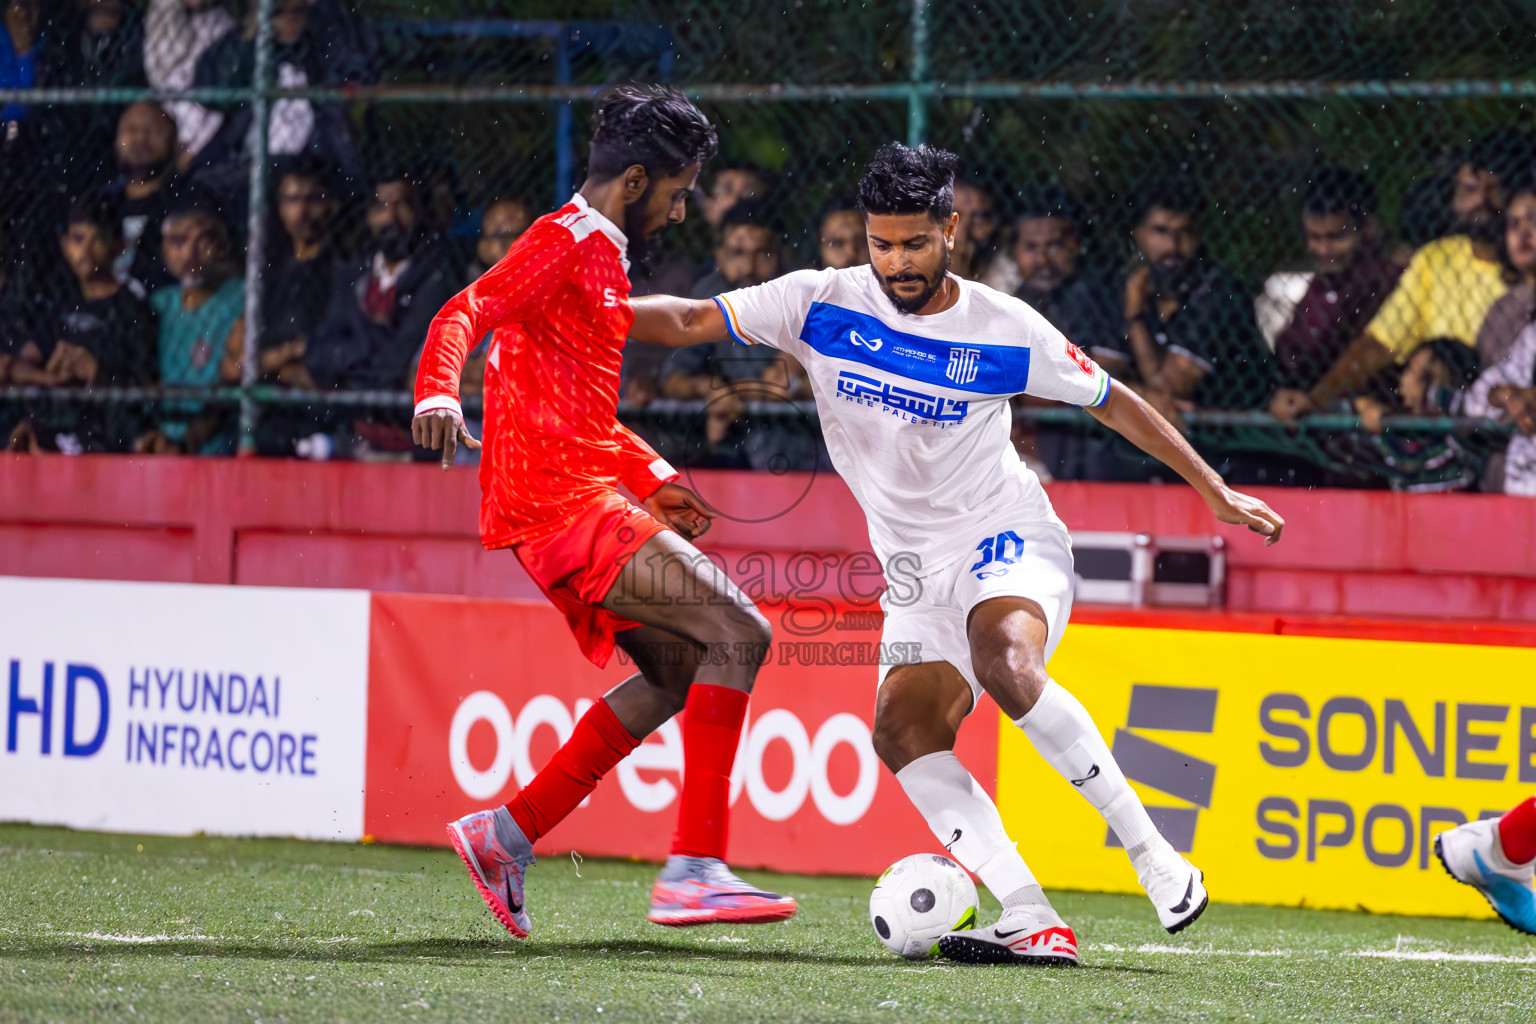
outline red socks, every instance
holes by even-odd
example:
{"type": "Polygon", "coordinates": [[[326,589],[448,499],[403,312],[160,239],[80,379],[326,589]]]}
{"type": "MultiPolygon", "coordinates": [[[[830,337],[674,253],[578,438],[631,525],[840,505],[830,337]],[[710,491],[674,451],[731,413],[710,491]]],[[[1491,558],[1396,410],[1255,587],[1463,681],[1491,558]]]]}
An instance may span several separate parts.
{"type": "MultiPolygon", "coordinates": [[[[672,848],[674,854],[723,859],[727,837],[730,779],[749,697],[747,692],[717,685],[695,684],[690,689],[682,724],[685,765],[678,825],[672,848]]],[[[577,722],[571,736],[530,783],[506,807],[531,843],[538,840],[578,806],[602,778],[639,744],[601,699],[577,722]]]]}
{"type": "Polygon", "coordinates": [[[1504,855],[1512,864],[1521,865],[1536,860],[1536,796],[1533,796],[1505,813],[1498,821],[1499,836],[1504,855]]]}
{"type": "Polygon", "coordinates": [[[548,832],[574,809],[594,788],[599,780],[639,744],[618,719],[605,700],[599,700],[577,722],[570,737],[529,784],[507,805],[507,809],[531,843],[548,832]]]}
{"type": "Polygon", "coordinates": [[[730,779],[749,698],[748,692],[723,686],[695,683],[690,689],[683,718],[684,774],[677,829],[671,851],[675,855],[724,858],[728,827],[730,779]]]}

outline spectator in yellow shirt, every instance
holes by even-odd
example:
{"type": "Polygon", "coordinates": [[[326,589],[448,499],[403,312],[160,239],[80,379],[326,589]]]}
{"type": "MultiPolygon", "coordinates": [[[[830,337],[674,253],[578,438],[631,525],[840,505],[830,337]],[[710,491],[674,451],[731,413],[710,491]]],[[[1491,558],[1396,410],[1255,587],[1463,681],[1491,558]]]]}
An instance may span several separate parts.
{"type": "Polygon", "coordinates": [[[1402,364],[1425,340],[1450,337],[1470,347],[1475,345],[1478,332],[1490,308],[1508,290],[1499,256],[1506,183],[1532,163],[1536,147],[1525,133],[1505,128],[1480,137],[1468,149],[1466,159],[1457,170],[1453,200],[1456,234],[1429,242],[1415,253],[1398,283],[1364,331],[1310,390],[1282,389],[1273,398],[1269,412],[1287,421],[1325,407],[1336,399],[1354,393],[1379,372],[1395,363],[1402,364]]]}

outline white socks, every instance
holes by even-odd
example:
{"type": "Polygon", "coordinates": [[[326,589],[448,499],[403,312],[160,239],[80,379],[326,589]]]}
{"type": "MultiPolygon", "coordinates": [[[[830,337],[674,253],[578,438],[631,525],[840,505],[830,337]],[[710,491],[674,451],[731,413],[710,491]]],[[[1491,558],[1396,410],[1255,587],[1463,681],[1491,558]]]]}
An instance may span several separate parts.
{"type": "Polygon", "coordinates": [[[1134,791],[1130,787],[1084,706],[1054,680],[1048,683],[1034,707],[1015,722],[1046,761],[1072,783],[1102,815],[1135,862],[1154,848],[1166,845],[1134,791]]]}
{"type": "Polygon", "coordinates": [[[941,845],[962,865],[976,875],[1005,906],[1045,902],[1037,882],[1004,829],[998,812],[991,798],[950,751],[940,751],[918,758],[895,774],[912,803],[923,816],[941,845]]]}

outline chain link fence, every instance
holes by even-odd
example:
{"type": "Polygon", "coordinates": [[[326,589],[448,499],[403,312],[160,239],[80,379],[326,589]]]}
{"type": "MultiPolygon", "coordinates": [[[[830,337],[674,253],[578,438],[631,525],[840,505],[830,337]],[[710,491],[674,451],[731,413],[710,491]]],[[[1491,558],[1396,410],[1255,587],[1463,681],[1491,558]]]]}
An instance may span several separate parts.
{"type": "MultiPolygon", "coordinates": [[[[884,140],[931,141],[960,154],[966,179],[958,270],[1029,299],[1125,380],[1158,395],[1200,449],[1240,480],[1429,488],[1501,487],[1499,454],[1510,433],[1461,396],[1535,316],[1536,242],[1517,239],[1517,195],[1536,160],[1525,136],[1536,95],[1536,11],[1513,0],[1449,7],[1421,0],[1200,4],[1120,0],[791,2],[768,7],[715,0],[427,0],[12,0],[0,64],[0,185],[5,281],[0,290],[0,425],[15,447],[410,458],[407,387],[427,320],[534,217],[564,200],[580,180],[590,99],[608,82],[668,81],[693,94],[721,128],[721,160],[704,177],[704,211],[721,214],[723,179],[761,179],[781,269],[818,265],[827,212],[854,189],[861,163],[884,140]],[[1397,356],[1346,388],[1320,386],[1358,334],[1371,333],[1397,356]],[[1286,423],[1269,415],[1280,389],[1312,394],[1311,414],[1286,423]],[[1178,250],[1165,266],[1145,228],[1154,221],[1178,250]]],[[[727,426],[708,422],[720,405],[667,386],[674,367],[639,357],[625,384],[623,415],[674,460],[780,469],[823,464],[812,404],[800,392],[746,395],[727,426]]],[[[1029,457],[1061,476],[1146,480],[1158,470],[1073,411],[1020,404],[1016,440],[1029,457]]],[[[685,293],[715,268],[718,228],[691,215],[636,285],[685,293]]]]}

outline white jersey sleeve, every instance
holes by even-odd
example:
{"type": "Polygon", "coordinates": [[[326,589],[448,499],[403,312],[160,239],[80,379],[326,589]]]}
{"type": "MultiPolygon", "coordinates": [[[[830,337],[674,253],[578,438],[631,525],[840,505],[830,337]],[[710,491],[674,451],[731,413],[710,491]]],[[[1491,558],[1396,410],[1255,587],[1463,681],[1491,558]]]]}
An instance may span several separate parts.
{"type": "Polygon", "coordinates": [[[825,271],[803,270],[790,273],[762,284],[721,294],[714,299],[721,309],[731,336],[736,342],[746,345],[763,344],[800,357],[805,344],[799,338],[815,295],[823,282],[825,271]]]}
{"type": "Polygon", "coordinates": [[[1088,407],[1100,406],[1108,399],[1111,378],[1100,366],[1039,314],[1035,314],[1030,329],[1030,353],[1027,376],[1023,393],[1033,396],[1088,407]]]}

